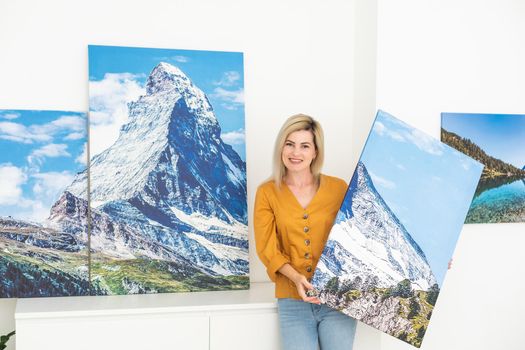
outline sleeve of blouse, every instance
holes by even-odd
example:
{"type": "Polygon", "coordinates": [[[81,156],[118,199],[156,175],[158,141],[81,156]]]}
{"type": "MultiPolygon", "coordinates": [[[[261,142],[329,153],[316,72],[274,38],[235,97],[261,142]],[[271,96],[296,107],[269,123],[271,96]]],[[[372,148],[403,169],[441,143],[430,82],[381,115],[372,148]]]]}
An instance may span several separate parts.
{"type": "Polygon", "coordinates": [[[254,209],[254,228],[256,247],[257,253],[260,259],[266,267],[268,275],[272,281],[275,281],[277,271],[285,264],[291,262],[282,253],[278,238],[274,212],[271,206],[264,189],[260,188],[257,190],[254,209]]]}

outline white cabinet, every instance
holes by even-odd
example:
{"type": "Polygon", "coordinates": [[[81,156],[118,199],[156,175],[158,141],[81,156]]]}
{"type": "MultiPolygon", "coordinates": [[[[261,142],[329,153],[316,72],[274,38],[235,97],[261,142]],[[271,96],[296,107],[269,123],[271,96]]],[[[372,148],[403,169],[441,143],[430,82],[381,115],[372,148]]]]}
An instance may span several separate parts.
{"type": "Polygon", "coordinates": [[[229,314],[219,314],[215,315],[210,318],[210,350],[270,350],[279,349],[278,317],[276,311],[270,312],[249,312],[242,315],[233,313],[229,314]]]}
{"type": "Polygon", "coordinates": [[[91,350],[96,349],[175,349],[204,350],[208,349],[209,339],[207,330],[209,322],[207,316],[200,316],[188,315],[187,317],[167,315],[126,315],[128,316],[80,317],[73,318],[63,317],[47,319],[17,320],[17,349],[91,350]]]}
{"type": "Polygon", "coordinates": [[[15,313],[17,337],[17,350],[71,350],[113,349],[140,350],[146,349],[223,350],[248,349],[255,350],[279,349],[279,340],[276,302],[273,296],[273,283],[253,283],[250,290],[240,291],[118,296],[19,299],[15,313]]]}

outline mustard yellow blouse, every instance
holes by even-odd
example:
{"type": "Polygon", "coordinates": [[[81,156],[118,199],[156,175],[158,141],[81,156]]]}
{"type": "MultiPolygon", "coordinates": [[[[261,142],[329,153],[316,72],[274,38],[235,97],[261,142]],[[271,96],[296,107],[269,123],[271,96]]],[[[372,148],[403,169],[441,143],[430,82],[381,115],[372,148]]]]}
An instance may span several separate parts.
{"type": "Polygon", "coordinates": [[[347,189],[347,185],[344,180],[326,175],[321,175],[319,189],[307,207],[303,208],[286,184],[282,183],[279,191],[272,180],[259,186],[256,194],[254,214],[254,226],[256,246],[258,256],[266,267],[270,279],[275,282],[275,297],[280,298],[289,298],[300,299],[294,283],[277,271],[287,262],[307,279],[311,279],[347,189]]]}

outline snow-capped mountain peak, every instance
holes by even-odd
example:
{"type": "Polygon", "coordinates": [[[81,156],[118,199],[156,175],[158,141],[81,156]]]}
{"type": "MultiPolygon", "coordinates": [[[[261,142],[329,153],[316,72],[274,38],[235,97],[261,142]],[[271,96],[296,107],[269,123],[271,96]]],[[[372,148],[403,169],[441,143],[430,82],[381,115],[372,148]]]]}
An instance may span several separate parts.
{"type": "Polygon", "coordinates": [[[166,93],[173,93],[181,95],[184,99],[186,106],[192,111],[199,115],[198,122],[213,125],[218,127],[218,123],[208,99],[203,91],[193,84],[189,77],[184,74],[179,68],[165,62],[161,62],[154,68],[148,78],[146,85],[147,95],[154,95],[166,93]]]}
{"type": "MultiPolygon", "coordinates": [[[[101,227],[120,227],[112,234],[94,234],[95,242],[99,242],[101,247],[114,245],[113,241],[119,237],[130,243],[130,247],[119,249],[123,256],[129,248],[129,253],[164,258],[171,256],[171,249],[176,249],[177,255],[195,263],[195,267],[221,274],[244,274],[247,270],[247,216],[246,193],[246,165],[233,148],[222,141],[220,126],[206,95],[177,67],[160,62],[152,71],[147,81],[147,93],[136,101],[128,103],[129,113],[128,123],[122,126],[117,141],[101,153],[92,158],[90,166],[90,197],[93,214],[98,213],[101,227]],[[151,243],[140,243],[151,247],[146,250],[138,251],[136,242],[146,240],[151,243]],[[139,239],[137,232],[145,236],[139,239]],[[160,249],[159,244],[168,248],[160,249]]],[[[80,197],[85,194],[86,171],[79,176],[67,190],[80,197]]]]}
{"type": "Polygon", "coordinates": [[[339,212],[320,260],[314,279],[314,286],[323,285],[329,278],[336,276],[343,280],[352,280],[359,276],[364,281],[376,275],[378,286],[385,287],[391,287],[405,279],[410,280],[414,288],[420,290],[427,290],[433,285],[437,283],[426,258],[424,253],[382,198],[375,188],[364,164],[359,162],[343,204],[339,212]]]}
{"type": "Polygon", "coordinates": [[[189,87],[193,85],[189,78],[178,68],[170,64],[163,62],[161,62],[153,69],[148,78],[146,85],[146,90],[148,95],[151,95],[163,90],[171,90],[178,87],[184,89],[189,87]]]}

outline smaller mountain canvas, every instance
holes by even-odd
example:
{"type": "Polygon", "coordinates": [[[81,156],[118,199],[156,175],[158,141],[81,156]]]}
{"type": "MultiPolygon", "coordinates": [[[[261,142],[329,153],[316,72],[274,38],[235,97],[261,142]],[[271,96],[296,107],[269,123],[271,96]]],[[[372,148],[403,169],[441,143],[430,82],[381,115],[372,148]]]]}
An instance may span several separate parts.
{"type": "Polygon", "coordinates": [[[377,115],[329,237],[316,269],[312,283],[321,302],[384,332],[419,348],[427,329],[456,243],[483,167],[481,164],[383,111],[378,111],[377,115]]]}
{"type": "Polygon", "coordinates": [[[525,115],[491,114],[442,113],[441,118],[442,125],[441,134],[441,140],[452,147],[481,162],[485,167],[466,218],[466,223],[510,223],[525,222],[525,115]]]}
{"type": "Polygon", "coordinates": [[[244,289],[249,287],[248,266],[248,235],[244,133],[244,86],[242,53],[102,46],[89,46],[90,144],[90,171],[78,174],[69,188],[73,199],[86,196],[86,189],[81,185],[89,175],[91,224],[90,236],[92,285],[102,294],[125,294],[244,289]]]}
{"type": "MultiPolygon", "coordinates": [[[[41,297],[86,295],[90,293],[88,266],[87,196],[79,198],[76,206],[66,206],[67,188],[78,172],[85,171],[87,160],[86,146],[87,136],[87,122],[85,113],[61,111],[13,110],[0,110],[0,198],[0,298],[21,297],[41,297]]],[[[87,190],[87,181],[78,181],[78,187],[87,190]]]]}

